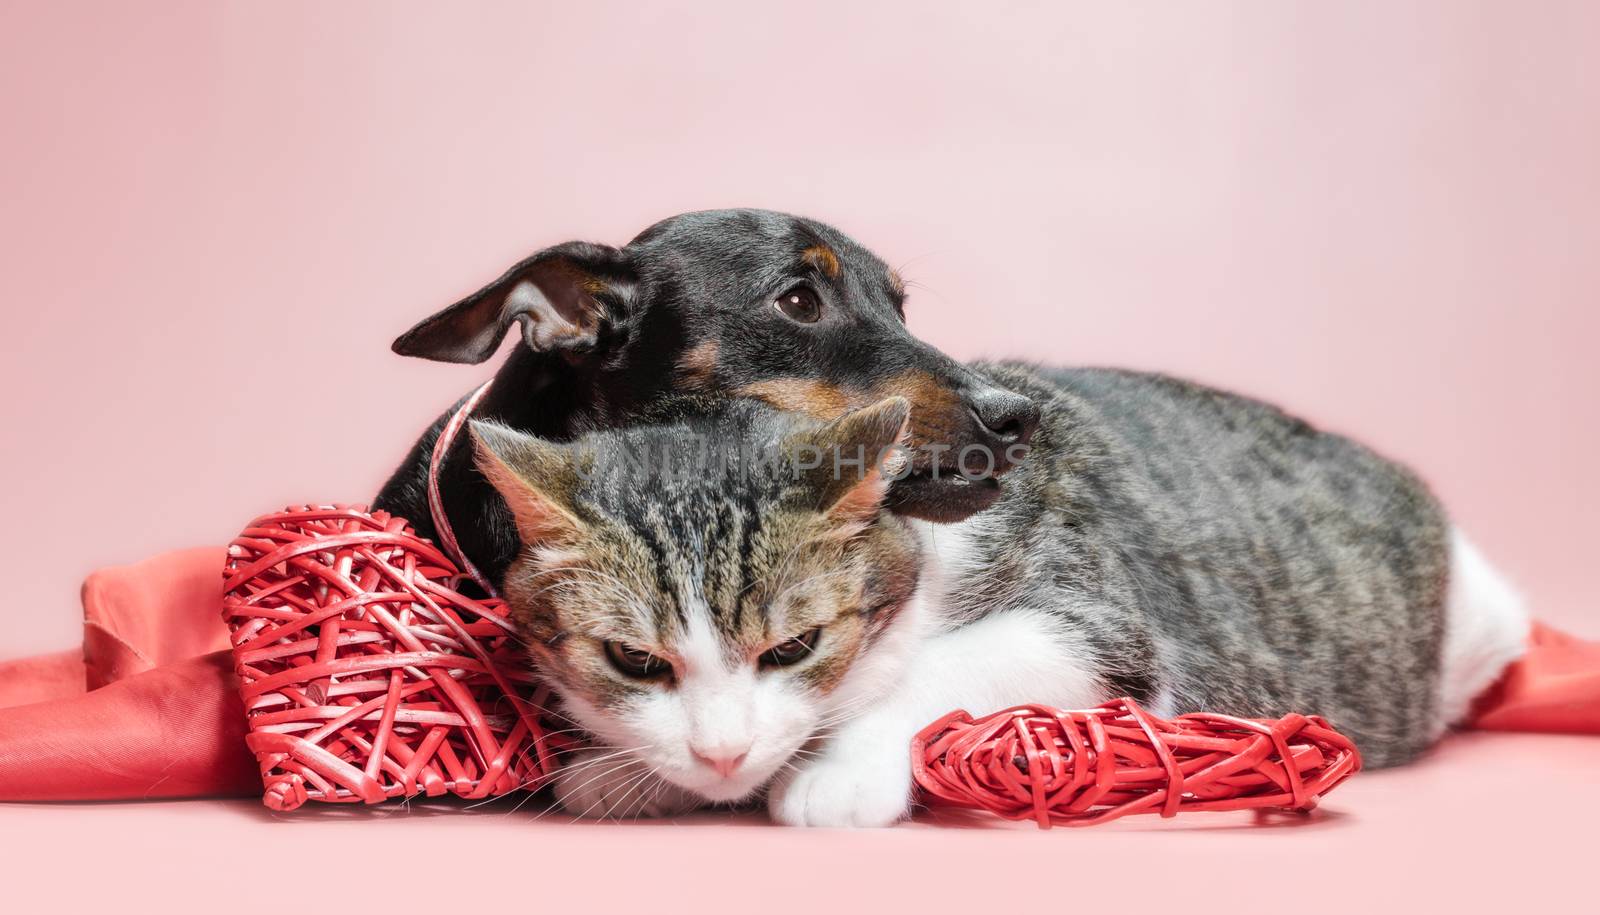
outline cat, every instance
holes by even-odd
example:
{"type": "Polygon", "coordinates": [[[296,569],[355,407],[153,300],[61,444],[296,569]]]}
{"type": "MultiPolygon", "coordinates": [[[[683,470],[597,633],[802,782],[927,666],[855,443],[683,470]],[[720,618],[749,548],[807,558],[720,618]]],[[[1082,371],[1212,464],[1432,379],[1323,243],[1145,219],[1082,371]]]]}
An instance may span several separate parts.
{"type": "Polygon", "coordinates": [[[1033,446],[994,507],[957,524],[935,525],[887,512],[882,499],[903,458],[909,404],[895,397],[824,423],[739,399],[670,410],[658,421],[555,444],[486,421],[472,424],[478,467],[511,506],[523,548],[506,576],[506,596],[535,667],[593,743],[554,779],[556,801],[576,816],[660,816],[763,799],[773,820],[797,826],[885,826],[906,817],[913,799],[908,744],[922,726],[959,707],[977,716],[1026,702],[1078,709],[1128,695],[1163,717],[1199,709],[1246,716],[1320,713],[1355,740],[1369,767],[1402,764],[1424,751],[1521,650],[1529,623],[1518,596],[1449,523],[1435,498],[1410,471],[1262,403],[1154,374],[990,363],[978,370],[1042,406],[1033,446]]]}

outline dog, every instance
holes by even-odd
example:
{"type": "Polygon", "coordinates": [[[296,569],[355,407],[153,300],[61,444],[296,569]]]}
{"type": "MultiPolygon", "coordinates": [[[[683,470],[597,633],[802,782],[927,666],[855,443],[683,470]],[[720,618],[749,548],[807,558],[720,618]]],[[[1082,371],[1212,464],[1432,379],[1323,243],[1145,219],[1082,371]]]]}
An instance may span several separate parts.
{"type": "MultiPolygon", "coordinates": [[[[850,237],[815,220],[769,211],[738,209],[687,213],[658,222],[621,248],[583,242],[559,244],[528,256],[487,286],[411,328],[392,344],[399,355],[475,365],[491,358],[514,323],[523,339],[498,372],[474,415],[555,441],[640,420],[681,398],[750,398],[826,420],[897,394],[912,403],[908,472],[893,484],[889,500],[896,513],[939,523],[957,522],[988,507],[1001,495],[1001,477],[1021,460],[1039,422],[1038,405],[910,335],[905,323],[906,286],[894,270],[850,237]]],[[[467,558],[497,584],[516,555],[518,541],[510,510],[476,468],[465,443],[455,443],[438,473],[443,507],[467,558]]],[[[431,452],[453,409],[425,431],[375,500],[374,507],[408,519],[423,536],[436,537],[426,497],[431,452]]]]}

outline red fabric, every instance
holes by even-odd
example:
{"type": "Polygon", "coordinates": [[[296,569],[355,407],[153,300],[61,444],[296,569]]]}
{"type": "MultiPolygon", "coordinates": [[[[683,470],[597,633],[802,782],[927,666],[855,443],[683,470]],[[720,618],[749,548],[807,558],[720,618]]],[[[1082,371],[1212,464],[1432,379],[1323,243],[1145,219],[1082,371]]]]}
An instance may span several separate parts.
{"type": "Polygon", "coordinates": [[[0,709],[21,705],[73,697],[84,693],[86,671],[81,650],[74,649],[51,654],[0,662],[0,709]]]}
{"type": "Polygon", "coordinates": [[[222,570],[227,554],[223,547],[204,547],[161,554],[137,564],[103,570],[92,574],[83,585],[84,634],[83,653],[88,689],[93,690],[145,670],[231,647],[226,626],[221,618],[222,570]]]}
{"type": "Polygon", "coordinates": [[[92,573],[81,588],[84,634],[82,647],[47,655],[0,662],[0,709],[55,699],[69,698],[169,662],[183,660],[229,647],[227,628],[220,618],[221,571],[225,557],[225,548],[207,547],[164,553],[134,565],[109,568],[92,573]]]}
{"type": "Polygon", "coordinates": [[[1473,727],[1486,730],[1600,734],[1600,642],[1584,640],[1536,622],[1532,630],[1527,655],[1510,665],[1499,681],[1478,700],[1474,710],[1473,727]]]}
{"type": "Polygon", "coordinates": [[[261,784],[255,761],[245,745],[245,719],[232,666],[226,627],[220,616],[224,549],[205,548],[166,553],[134,565],[103,570],[90,576],[83,586],[84,642],[80,650],[0,663],[0,800],[20,801],[117,799],[260,794],[261,784]]]}
{"type": "MultiPolygon", "coordinates": [[[[0,663],[0,800],[114,799],[220,795],[258,796],[262,790],[258,771],[245,742],[245,720],[227,652],[227,633],[220,616],[224,550],[208,548],[161,555],[140,564],[97,572],[83,587],[85,634],[83,650],[0,663]]],[[[1582,640],[1543,626],[1535,626],[1528,651],[1478,703],[1474,725],[1484,729],[1600,733],[1600,643],[1582,640]]]]}
{"type": "Polygon", "coordinates": [[[142,799],[222,795],[260,795],[261,783],[255,761],[245,744],[245,717],[233,674],[231,651],[221,651],[164,665],[72,698],[0,710],[0,800],[20,801],[142,799]]]}

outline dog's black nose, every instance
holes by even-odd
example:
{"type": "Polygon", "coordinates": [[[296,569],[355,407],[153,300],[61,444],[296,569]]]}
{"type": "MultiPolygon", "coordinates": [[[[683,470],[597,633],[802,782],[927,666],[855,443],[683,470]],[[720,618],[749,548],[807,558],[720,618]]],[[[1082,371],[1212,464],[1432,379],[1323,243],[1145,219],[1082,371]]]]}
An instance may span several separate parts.
{"type": "Polygon", "coordinates": [[[996,388],[987,388],[970,396],[972,413],[982,428],[997,439],[1003,446],[1027,445],[1037,428],[1040,418],[1039,408],[1032,400],[1007,390],[996,388]]]}

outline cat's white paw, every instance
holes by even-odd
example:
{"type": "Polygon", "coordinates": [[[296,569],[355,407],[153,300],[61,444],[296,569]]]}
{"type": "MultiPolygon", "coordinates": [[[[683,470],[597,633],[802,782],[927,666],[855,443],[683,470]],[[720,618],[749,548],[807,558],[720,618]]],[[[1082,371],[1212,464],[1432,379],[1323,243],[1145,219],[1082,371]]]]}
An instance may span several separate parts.
{"type": "Polygon", "coordinates": [[[773,784],[768,795],[768,812],[775,822],[793,826],[836,827],[883,827],[893,825],[905,817],[909,808],[912,783],[908,741],[873,739],[851,741],[841,734],[818,759],[801,766],[773,784]]]}
{"type": "Polygon", "coordinates": [[[688,812],[699,806],[698,802],[681,789],[656,777],[645,775],[644,765],[636,761],[619,759],[600,751],[578,753],[565,764],[555,777],[553,789],[557,802],[565,812],[577,817],[605,819],[668,817],[688,812]]]}

